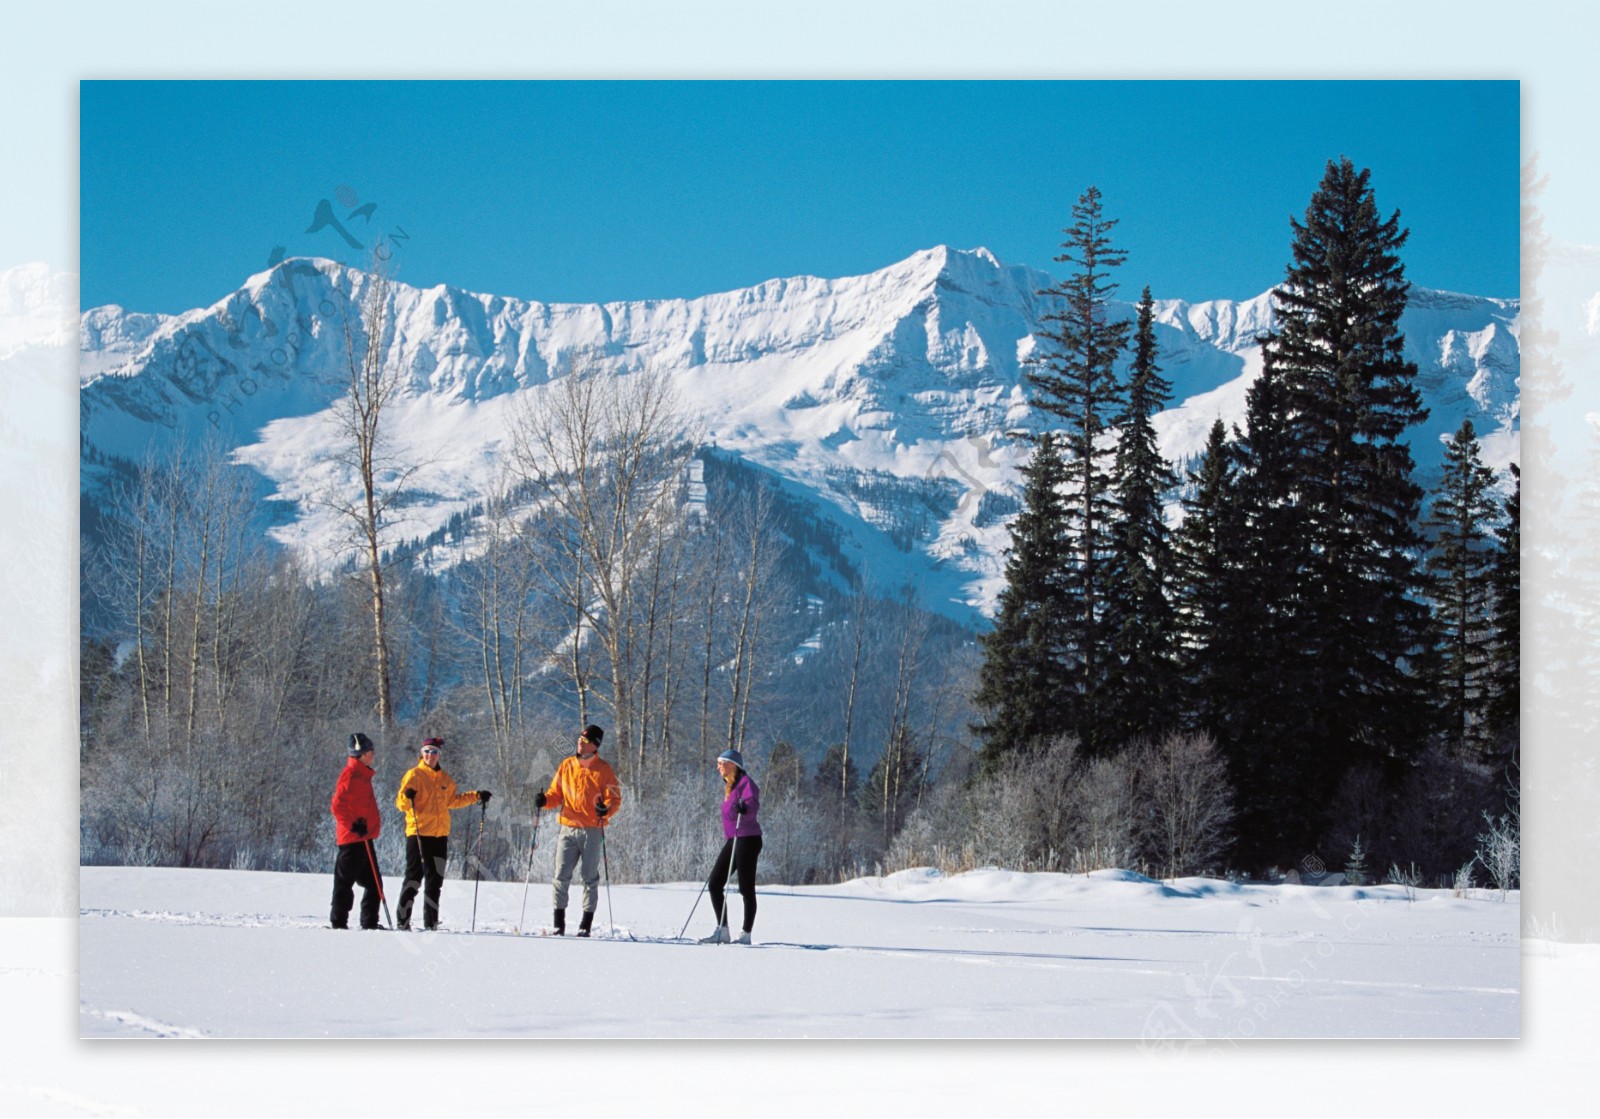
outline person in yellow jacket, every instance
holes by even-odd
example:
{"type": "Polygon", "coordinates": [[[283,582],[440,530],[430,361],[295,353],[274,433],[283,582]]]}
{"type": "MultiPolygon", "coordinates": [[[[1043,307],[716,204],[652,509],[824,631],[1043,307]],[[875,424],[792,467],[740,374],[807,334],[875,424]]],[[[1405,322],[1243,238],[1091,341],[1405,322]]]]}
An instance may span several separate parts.
{"type": "Polygon", "coordinates": [[[536,794],[535,803],[538,808],[560,808],[560,834],[556,849],[553,888],[555,935],[565,934],[569,887],[574,871],[581,860],[583,889],[583,912],[576,936],[589,937],[597,902],[605,828],[614,817],[621,801],[621,790],[613,768],[597,755],[604,733],[601,727],[590,724],[578,738],[575,754],[562,761],[546,791],[536,794]]]}
{"type": "Polygon", "coordinates": [[[424,885],[424,927],[429,930],[437,928],[439,901],[447,858],[451,811],[481,803],[486,805],[492,795],[488,790],[460,792],[441,764],[442,738],[430,737],[423,742],[419,763],[403,775],[395,800],[396,806],[405,814],[406,852],[405,877],[396,912],[397,928],[409,931],[413,903],[419,887],[424,885]]]}

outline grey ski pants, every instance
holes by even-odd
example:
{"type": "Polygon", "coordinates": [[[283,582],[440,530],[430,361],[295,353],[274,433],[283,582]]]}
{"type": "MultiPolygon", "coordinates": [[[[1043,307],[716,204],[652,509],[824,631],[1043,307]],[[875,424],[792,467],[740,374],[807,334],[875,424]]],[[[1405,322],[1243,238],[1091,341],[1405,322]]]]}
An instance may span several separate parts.
{"type": "Polygon", "coordinates": [[[602,858],[603,829],[574,827],[562,825],[555,855],[555,878],[553,884],[553,905],[556,910],[565,910],[568,905],[569,885],[575,869],[581,860],[583,890],[583,911],[592,913],[597,909],[602,858]]]}

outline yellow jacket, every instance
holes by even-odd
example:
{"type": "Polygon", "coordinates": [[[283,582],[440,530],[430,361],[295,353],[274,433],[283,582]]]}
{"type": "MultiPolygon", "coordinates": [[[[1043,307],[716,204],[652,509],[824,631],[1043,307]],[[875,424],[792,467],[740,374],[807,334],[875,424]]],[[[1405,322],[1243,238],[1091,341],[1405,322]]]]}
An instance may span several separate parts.
{"type": "Polygon", "coordinates": [[[430,837],[447,836],[450,832],[450,811],[478,803],[477,791],[459,792],[454,781],[442,767],[436,769],[424,762],[420,762],[405,774],[400,783],[395,802],[405,815],[405,835],[421,835],[430,837]],[[407,788],[416,788],[415,802],[411,801],[405,794],[407,788]]]}
{"type": "Polygon", "coordinates": [[[578,827],[606,826],[616,816],[621,804],[621,790],[614,771],[608,763],[594,754],[586,764],[574,755],[562,760],[546,793],[546,808],[561,808],[559,823],[565,826],[578,827]],[[608,814],[603,819],[595,811],[596,802],[603,799],[608,807],[608,814]]]}

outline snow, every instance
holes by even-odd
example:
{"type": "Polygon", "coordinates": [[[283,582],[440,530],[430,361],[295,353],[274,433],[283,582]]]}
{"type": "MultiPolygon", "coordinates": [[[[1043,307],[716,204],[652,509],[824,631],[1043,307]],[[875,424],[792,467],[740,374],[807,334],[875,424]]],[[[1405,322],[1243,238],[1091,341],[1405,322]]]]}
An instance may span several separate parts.
{"type": "Polygon", "coordinates": [[[74,317],[78,300],[78,283],[76,274],[55,271],[42,263],[34,262],[0,270],[0,358],[10,357],[31,347],[53,348],[70,345],[74,331],[74,317]]]}
{"type": "MultiPolygon", "coordinates": [[[[416,466],[402,536],[424,537],[489,492],[503,455],[511,409],[574,366],[599,364],[624,374],[649,367],[667,374],[688,418],[709,442],[763,467],[836,524],[863,567],[885,586],[917,584],[927,605],[969,625],[994,606],[1007,536],[1004,520],[980,529],[971,523],[976,501],[964,500],[906,553],[873,527],[839,475],[841,468],[917,481],[942,474],[975,495],[994,488],[1015,495],[1028,446],[1006,434],[1038,425],[1022,382],[1052,277],[1028,267],[1002,264],[988,250],[936,246],[869,274],[833,279],[801,276],[691,299],[576,305],[538,303],[451,288],[392,285],[390,360],[407,372],[406,389],[389,414],[394,459],[416,466]]],[[[366,288],[366,275],[326,260],[290,259],[211,306],[176,316],[137,315],[112,306],[89,309],[80,320],[84,450],[143,460],[147,441],[194,441],[214,431],[289,509],[270,531],[313,571],[328,572],[348,554],[346,526],[325,498],[355,492],[353,475],[334,461],[339,441],[328,412],[348,378],[341,311],[366,288]]],[[[1495,468],[1518,457],[1518,304],[1415,287],[1402,325],[1431,415],[1411,436],[1424,484],[1442,456],[1441,442],[1470,414],[1495,468]]],[[[1245,301],[1157,302],[1157,331],[1163,374],[1174,384],[1172,406],[1155,420],[1163,453],[1179,463],[1199,457],[1214,419],[1242,422],[1247,390],[1260,368],[1259,335],[1272,327],[1271,298],[1265,294],[1245,301]]],[[[84,470],[85,492],[96,500],[97,472],[84,470]]],[[[1132,318],[1132,305],[1116,302],[1112,313],[1132,318]]]]}
{"type": "Polygon", "coordinates": [[[676,941],[693,908],[690,938],[708,933],[713,922],[698,883],[611,886],[616,928],[604,894],[593,940],[533,935],[549,919],[549,884],[532,884],[522,925],[523,883],[481,883],[474,920],[472,882],[447,881],[438,934],[326,929],[331,875],[85,866],[79,892],[80,1035],[87,1037],[960,1038],[1130,1038],[1162,1051],[1262,1037],[1517,1037],[1521,1031],[1517,894],[1420,892],[1409,902],[1399,887],[1248,886],[1198,878],[1161,883],[1119,870],[1078,877],[985,869],[948,877],[926,868],[827,886],[762,885],[753,946],[714,947],[676,941]]]}

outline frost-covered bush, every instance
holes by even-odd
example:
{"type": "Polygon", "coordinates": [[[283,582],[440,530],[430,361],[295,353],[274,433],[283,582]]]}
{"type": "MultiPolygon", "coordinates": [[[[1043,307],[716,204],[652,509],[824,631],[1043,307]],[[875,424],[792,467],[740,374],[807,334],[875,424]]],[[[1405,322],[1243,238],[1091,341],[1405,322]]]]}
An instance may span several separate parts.
{"type": "Polygon", "coordinates": [[[1503,900],[1507,892],[1518,884],[1520,869],[1520,835],[1515,819],[1507,814],[1496,818],[1484,811],[1483,818],[1488,827],[1487,831],[1478,835],[1476,859],[1483,867],[1503,900]]]}
{"type": "Polygon", "coordinates": [[[1137,838],[1149,862],[1170,878],[1216,870],[1232,839],[1231,826],[1234,818],[1233,793],[1221,756],[1208,735],[1169,734],[1133,752],[1131,804],[1123,813],[1138,822],[1137,838]]]}

